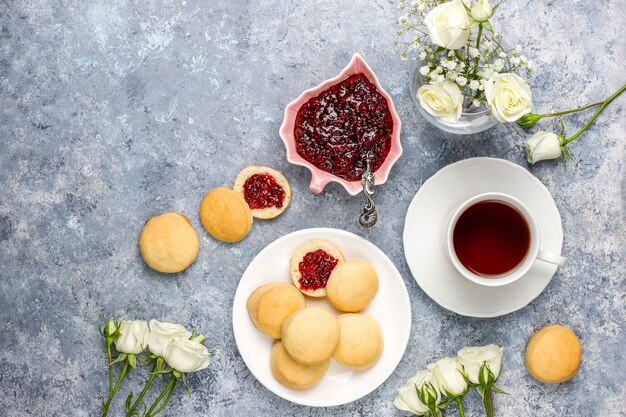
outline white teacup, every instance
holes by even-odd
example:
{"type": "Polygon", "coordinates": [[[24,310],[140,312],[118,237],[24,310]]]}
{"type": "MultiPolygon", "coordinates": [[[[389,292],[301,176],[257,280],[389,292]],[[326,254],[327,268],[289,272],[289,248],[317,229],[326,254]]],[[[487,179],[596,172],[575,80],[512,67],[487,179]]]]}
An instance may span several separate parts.
{"type": "Polygon", "coordinates": [[[459,206],[453,214],[448,225],[447,236],[447,247],[450,259],[455,268],[465,277],[471,281],[481,285],[495,287],[509,284],[524,276],[536,261],[539,260],[562,266],[565,264],[566,260],[564,257],[541,250],[541,238],[539,228],[535,218],[526,205],[516,198],[504,193],[492,192],[477,195],[468,199],[459,206]],[[453,242],[454,231],[459,218],[470,206],[483,201],[500,201],[513,207],[522,215],[529,229],[530,237],[529,247],[524,258],[518,266],[511,270],[499,276],[495,277],[486,278],[471,271],[462,264],[456,254],[453,242]]]}

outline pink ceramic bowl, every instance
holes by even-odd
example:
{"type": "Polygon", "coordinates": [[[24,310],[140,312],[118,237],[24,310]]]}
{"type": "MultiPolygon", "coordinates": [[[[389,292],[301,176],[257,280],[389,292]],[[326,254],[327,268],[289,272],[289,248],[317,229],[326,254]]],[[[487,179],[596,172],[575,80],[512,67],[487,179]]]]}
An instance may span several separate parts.
{"type": "Polygon", "coordinates": [[[290,163],[308,168],[312,175],[310,190],[315,193],[320,193],[329,182],[337,182],[344,186],[349,194],[355,195],[362,191],[361,181],[348,181],[316,167],[297,154],[294,132],[295,120],[300,107],[311,98],[317,96],[330,87],[357,73],[363,73],[387,101],[393,122],[393,129],[391,137],[391,148],[384,162],[375,173],[375,181],[377,186],[386,182],[391,168],[402,154],[402,147],[400,141],[400,133],[401,123],[396,111],[392,100],[388,93],[383,89],[374,73],[361,56],[357,52],[346,67],[336,76],[312,88],[305,91],[295,100],[288,104],[285,109],[283,122],[280,128],[279,134],[285,145],[286,149],[287,159],[290,163]]]}

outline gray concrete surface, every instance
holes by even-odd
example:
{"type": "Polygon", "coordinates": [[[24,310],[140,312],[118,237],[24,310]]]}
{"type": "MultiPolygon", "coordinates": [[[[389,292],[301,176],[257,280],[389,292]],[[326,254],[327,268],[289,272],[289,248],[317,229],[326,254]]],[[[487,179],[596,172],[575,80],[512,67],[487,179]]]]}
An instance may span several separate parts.
{"type": "MultiPolygon", "coordinates": [[[[621,416],[626,395],[625,176],[624,97],[615,102],[571,149],[580,164],[564,172],[561,162],[545,162],[529,169],[551,190],[564,220],[564,253],[570,260],[540,297],[519,312],[495,319],[467,319],[440,308],[417,287],[403,257],[401,236],[406,208],[421,184],[444,165],[473,156],[501,157],[527,167],[521,145],[530,133],[505,125],[465,141],[436,131],[417,114],[408,94],[409,63],[399,60],[391,51],[395,35],[396,2],[386,1],[218,1],[210,0],[100,1],[0,0],[0,416],[97,416],[106,385],[105,349],[96,324],[108,317],[167,320],[186,324],[209,335],[207,344],[218,349],[213,365],[189,379],[191,395],[179,390],[165,416],[401,416],[391,405],[396,389],[419,368],[466,345],[494,342],[507,347],[500,384],[512,394],[495,398],[497,416],[621,416]],[[402,273],[412,301],[413,327],[405,357],[389,380],[367,397],[346,406],[316,410],[288,403],[262,387],[248,371],[236,349],[231,324],[231,304],[241,272],[260,249],[287,232],[315,226],[335,227],[358,233],[384,249],[402,273]],[[360,228],[355,219],[362,202],[332,184],[320,196],[309,193],[307,170],[287,164],[278,134],[284,106],[302,91],[337,73],[355,52],[361,52],[393,98],[403,123],[404,154],[376,196],[382,220],[372,231],[360,228]],[[257,222],[248,238],[235,245],[217,243],[204,232],[197,215],[199,201],[210,188],[231,184],[241,167],[261,163],[281,170],[290,180],[294,191],[292,206],[277,221],[257,222]],[[138,234],[147,217],[166,211],[186,213],[202,238],[199,260],[185,272],[171,277],[153,272],[142,261],[137,248],[138,234]],[[523,353],[528,336],[543,325],[556,322],[571,326],[580,336],[584,351],[582,368],[574,381],[546,386],[533,380],[525,371],[523,353]]],[[[539,70],[530,80],[538,111],[556,110],[599,100],[624,83],[624,3],[572,1],[530,2],[513,0],[503,3],[495,23],[512,43],[524,43],[539,70]]],[[[483,415],[475,392],[466,399],[467,417],[483,415]]],[[[121,389],[138,391],[146,373],[136,371],[121,389]]],[[[576,116],[567,119],[567,131],[573,133],[586,119],[576,116]]],[[[119,396],[111,415],[121,415],[123,395],[119,396]]],[[[557,121],[545,121],[541,128],[556,131],[557,121]]]]}

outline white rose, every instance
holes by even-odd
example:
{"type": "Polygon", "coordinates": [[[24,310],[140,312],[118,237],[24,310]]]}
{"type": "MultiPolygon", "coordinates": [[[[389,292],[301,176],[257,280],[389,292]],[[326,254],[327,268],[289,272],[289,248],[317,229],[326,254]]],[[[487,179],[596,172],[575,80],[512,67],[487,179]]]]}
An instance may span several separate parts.
{"type": "Polygon", "coordinates": [[[147,323],[144,321],[121,321],[119,328],[119,335],[115,342],[116,349],[118,352],[136,355],[142,352],[148,346],[149,331],[147,323]]]}
{"type": "Polygon", "coordinates": [[[398,389],[397,394],[394,400],[394,406],[399,409],[404,411],[408,411],[419,415],[423,415],[429,411],[427,404],[422,403],[417,394],[417,390],[422,389],[423,385],[430,384],[434,387],[434,393],[436,396],[436,404],[440,403],[441,395],[438,390],[432,372],[428,370],[421,370],[402,387],[398,389]]]}
{"type": "Polygon", "coordinates": [[[186,373],[195,372],[206,368],[210,363],[211,354],[204,345],[196,341],[183,337],[176,337],[168,341],[164,347],[164,353],[163,357],[170,367],[182,373],[186,373]]]}
{"type": "Polygon", "coordinates": [[[181,337],[187,339],[191,337],[192,333],[182,326],[178,324],[158,321],[154,319],[150,321],[150,334],[148,342],[149,349],[151,353],[157,356],[164,357],[164,347],[170,339],[181,337]]]}
{"type": "Polygon", "coordinates": [[[562,154],[562,137],[554,133],[545,131],[539,131],[532,136],[524,145],[529,163],[534,164],[538,161],[559,158],[562,154]]]}
{"type": "Polygon", "coordinates": [[[428,366],[428,369],[433,372],[434,378],[441,393],[443,393],[452,398],[457,397],[466,393],[468,389],[468,384],[463,375],[462,371],[463,369],[457,358],[452,358],[446,357],[428,366]]]}
{"type": "Polygon", "coordinates": [[[494,378],[497,379],[501,370],[501,361],[504,349],[494,344],[490,344],[482,347],[468,347],[461,349],[458,353],[458,360],[463,366],[465,375],[472,384],[479,384],[479,373],[483,364],[487,365],[494,375],[494,378]]]}
{"type": "Polygon", "coordinates": [[[452,122],[456,122],[460,117],[462,113],[463,100],[463,96],[458,85],[451,81],[447,80],[442,82],[436,81],[426,85],[422,85],[418,90],[416,94],[421,106],[430,114],[440,118],[445,121],[452,122]]]}
{"type": "Polygon", "coordinates": [[[486,81],[484,86],[485,96],[495,118],[502,123],[516,121],[524,115],[531,112],[532,108],[532,97],[530,88],[526,82],[516,74],[507,73],[501,74],[494,74],[486,81]]]}
{"type": "Polygon", "coordinates": [[[470,31],[466,29],[471,23],[471,20],[462,4],[461,0],[455,0],[441,4],[430,11],[425,17],[424,22],[427,28],[432,42],[437,45],[448,49],[455,50],[464,47],[468,40],[470,35],[470,31]]]}
{"type": "Polygon", "coordinates": [[[476,4],[471,8],[471,15],[474,20],[479,22],[483,22],[488,20],[493,14],[493,9],[490,4],[488,0],[478,0],[476,4]]]}

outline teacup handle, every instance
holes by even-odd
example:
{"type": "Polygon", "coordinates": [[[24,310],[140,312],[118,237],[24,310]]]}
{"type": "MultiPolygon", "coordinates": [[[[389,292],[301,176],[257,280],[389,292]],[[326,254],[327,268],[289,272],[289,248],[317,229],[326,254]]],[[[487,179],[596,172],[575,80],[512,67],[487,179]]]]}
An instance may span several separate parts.
{"type": "Polygon", "coordinates": [[[540,250],[537,255],[537,259],[560,266],[562,266],[566,263],[567,259],[565,257],[541,250],[540,250]]]}

